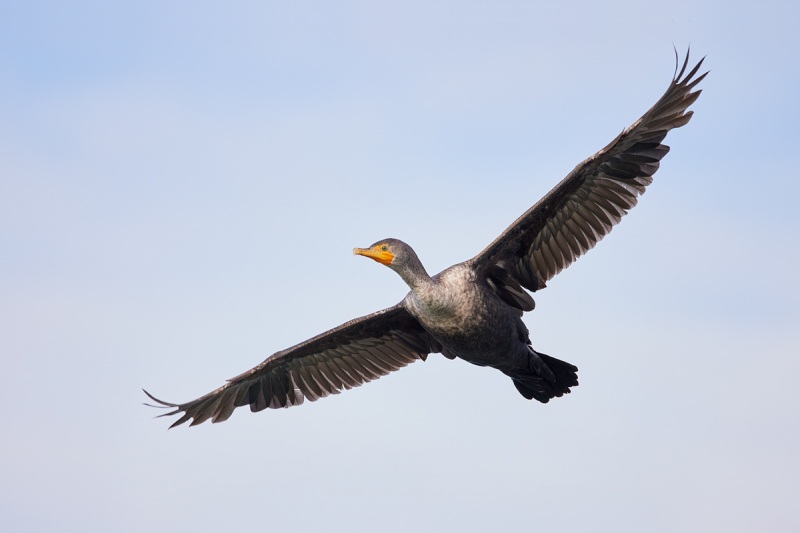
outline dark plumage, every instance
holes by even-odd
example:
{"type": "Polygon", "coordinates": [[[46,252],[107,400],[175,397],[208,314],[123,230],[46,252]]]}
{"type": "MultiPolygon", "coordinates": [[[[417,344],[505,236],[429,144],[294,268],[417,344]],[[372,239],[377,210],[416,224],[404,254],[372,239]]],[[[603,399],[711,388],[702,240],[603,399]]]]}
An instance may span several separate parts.
{"type": "Polygon", "coordinates": [[[277,352],[256,367],[228,381],[225,385],[195,400],[181,404],[163,402],[146,393],[161,406],[174,408],[164,416],[182,414],[172,427],[192,419],[192,424],[225,421],[237,407],[248,405],[252,411],[297,405],[307,398],[312,401],[371,381],[435,352],[482,366],[494,367],[509,376],[522,396],[545,403],[577,386],[577,367],[534,350],[521,315],[535,307],[529,291],[541,290],[546,282],[601,240],[639,200],[669,149],[662,143],[669,130],[688,124],[693,112],[687,110],[701,92],[692,90],[708,73],[697,76],[702,60],[685,75],[689,54],[661,99],[631,126],[600,151],[584,161],[477,256],[430,277],[412,248],[397,239],[384,239],[367,248],[353,251],[393,268],[412,289],[398,305],[349,322],[288,349],[277,352]]]}

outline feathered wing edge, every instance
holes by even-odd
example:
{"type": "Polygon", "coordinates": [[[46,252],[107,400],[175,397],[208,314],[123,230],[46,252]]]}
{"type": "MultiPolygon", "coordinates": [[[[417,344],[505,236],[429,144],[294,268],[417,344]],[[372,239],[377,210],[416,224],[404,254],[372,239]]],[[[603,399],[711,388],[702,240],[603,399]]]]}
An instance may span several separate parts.
{"type": "Polygon", "coordinates": [[[331,394],[337,394],[343,389],[350,389],[399,369],[419,359],[425,359],[429,353],[442,350],[437,344],[408,312],[399,304],[393,307],[353,320],[288,349],[276,353],[252,369],[231,379],[223,386],[197,399],[181,404],[162,401],[145,390],[145,394],[157,404],[148,406],[173,409],[161,416],[183,415],[169,427],[180,425],[190,420],[192,426],[210,419],[214,423],[226,421],[236,408],[246,405],[254,412],[269,408],[286,408],[303,403],[306,398],[313,401],[331,394]]]}
{"type": "MultiPolygon", "coordinates": [[[[700,96],[701,90],[693,91],[709,72],[697,76],[704,57],[686,74],[689,61],[688,51],[681,67],[676,51],[676,72],[666,92],[642,117],[625,130],[603,149],[581,163],[553,189],[518,219],[492,243],[471,261],[474,267],[481,270],[491,280],[500,268],[510,274],[504,281],[507,286],[514,281],[532,292],[544,287],[546,282],[590,249],[606,235],[636,203],[650,183],[669,147],[661,143],[671,129],[681,127],[689,122],[694,112],[686,110],[700,96]]],[[[520,287],[511,287],[518,293],[520,287]]]]}

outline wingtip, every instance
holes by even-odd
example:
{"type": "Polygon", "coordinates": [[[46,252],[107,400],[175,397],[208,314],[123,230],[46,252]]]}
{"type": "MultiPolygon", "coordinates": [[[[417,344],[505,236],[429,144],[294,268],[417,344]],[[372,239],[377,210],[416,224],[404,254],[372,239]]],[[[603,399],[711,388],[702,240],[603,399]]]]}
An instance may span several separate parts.
{"type": "Polygon", "coordinates": [[[679,57],[678,53],[677,48],[674,42],[672,44],[675,57],[675,66],[674,70],[673,79],[676,79],[676,75],[678,71],[679,63],[679,57]]]}
{"type": "Polygon", "coordinates": [[[176,404],[163,401],[155,397],[146,390],[142,388],[142,391],[153,401],[161,405],[155,405],[144,403],[144,405],[157,408],[163,408],[178,407],[178,405],[176,404]]]}
{"type": "Polygon", "coordinates": [[[673,47],[675,55],[675,69],[673,78],[673,82],[679,82],[683,76],[686,70],[689,61],[691,46],[687,47],[687,51],[682,64],[681,64],[679,55],[676,47],[673,42],[673,47]]]}
{"type": "MultiPolygon", "coordinates": [[[[180,418],[172,424],[170,425],[168,429],[172,429],[186,422],[190,419],[193,418],[188,413],[186,414],[185,414],[180,418]]],[[[172,413],[175,414],[177,413],[172,413]]]]}
{"type": "Polygon", "coordinates": [[[707,56],[706,55],[702,56],[698,62],[694,65],[689,73],[684,78],[684,75],[689,65],[690,58],[691,46],[687,47],[687,51],[682,63],[681,65],[679,54],[673,42],[673,47],[675,55],[675,68],[674,72],[673,83],[679,84],[684,83],[688,83],[691,79],[691,86],[697,85],[710,71],[709,69],[699,76],[695,77],[703,64],[707,56]]]}

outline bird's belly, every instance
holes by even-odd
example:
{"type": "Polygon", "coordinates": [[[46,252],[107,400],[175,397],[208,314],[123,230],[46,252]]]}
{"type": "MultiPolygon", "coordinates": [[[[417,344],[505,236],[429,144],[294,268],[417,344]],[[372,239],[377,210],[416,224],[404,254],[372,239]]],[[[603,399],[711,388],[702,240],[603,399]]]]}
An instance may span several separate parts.
{"type": "Polygon", "coordinates": [[[504,361],[511,359],[517,350],[515,345],[522,345],[514,331],[510,328],[497,328],[496,324],[488,328],[479,323],[475,324],[470,327],[456,331],[434,326],[425,328],[439,341],[448,353],[474,364],[482,366],[504,366],[504,361]]]}
{"type": "Polygon", "coordinates": [[[409,306],[409,311],[418,319],[421,324],[442,346],[450,354],[477,365],[503,368],[516,365],[523,357],[527,362],[527,350],[526,345],[527,331],[516,313],[501,302],[479,297],[473,298],[462,298],[456,306],[432,310],[416,305],[409,306]]]}

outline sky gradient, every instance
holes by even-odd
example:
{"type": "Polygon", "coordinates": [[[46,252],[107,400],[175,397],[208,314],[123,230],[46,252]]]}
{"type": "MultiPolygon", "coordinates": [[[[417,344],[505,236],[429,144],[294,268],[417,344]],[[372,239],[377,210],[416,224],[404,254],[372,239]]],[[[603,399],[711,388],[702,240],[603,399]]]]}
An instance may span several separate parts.
{"type": "Polygon", "coordinates": [[[4,531],[217,531],[223,529],[362,531],[798,531],[800,368],[797,130],[800,87],[800,7],[791,2],[679,2],[669,5],[628,2],[406,2],[392,6],[371,2],[170,2],[30,2],[0,2],[0,359],[5,367],[0,395],[5,411],[0,449],[0,528],[4,531]],[[578,365],[581,385],[570,395],[544,405],[524,400],[503,374],[436,355],[364,387],[297,408],[252,414],[240,409],[224,424],[175,429],[144,405],[143,387],[168,401],[199,397],[273,353],[355,317],[395,304],[408,290],[397,275],[350,252],[387,236],[411,243],[431,274],[473,256],[571,170],[640,116],[665,91],[674,69],[673,44],[711,68],[690,124],[666,137],[672,149],[640,203],[605,240],[536,294],[537,309],[525,317],[536,349],[578,365]]]}

